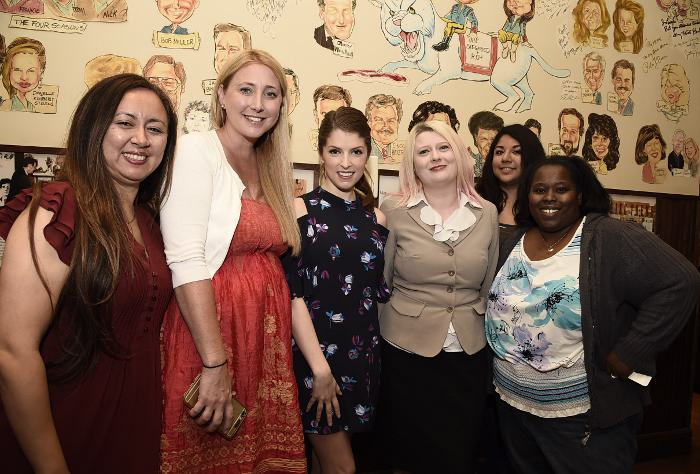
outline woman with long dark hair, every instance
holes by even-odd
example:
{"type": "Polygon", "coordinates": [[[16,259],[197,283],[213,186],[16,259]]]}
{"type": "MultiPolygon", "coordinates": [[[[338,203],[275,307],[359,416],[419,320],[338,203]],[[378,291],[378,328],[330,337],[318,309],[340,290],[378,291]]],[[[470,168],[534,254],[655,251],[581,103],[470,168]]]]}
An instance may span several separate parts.
{"type": "Polygon", "coordinates": [[[502,239],[514,231],[516,226],[514,209],[520,177],[528,167],[545,157],[544,149],[539,139],[528,127],[518,124],[512,124],[501,129],[495,137],[485,161],[482,176],[476,186],[476,190],[486,199],[495,205],[499,215],[499,228],[502,239]]]}
{"type": "Polygon", "coordinates": [[[50,472],[95,473],[154,472],[158,469],[161,417],[159,330],[162,316],[172,294],[171,276],[165,261],[162,238],[154,218],[169,187],[178,121],[168,98],[140,75],[122,74],[98,82],[79,102],[70,128],[61,180],[23,191],[0,211],[0,235],[7,240],[0,276],[0,389],[4,409],[0,413],[0,443],[3,447],[2,466],[7,472],[50,472]]]}

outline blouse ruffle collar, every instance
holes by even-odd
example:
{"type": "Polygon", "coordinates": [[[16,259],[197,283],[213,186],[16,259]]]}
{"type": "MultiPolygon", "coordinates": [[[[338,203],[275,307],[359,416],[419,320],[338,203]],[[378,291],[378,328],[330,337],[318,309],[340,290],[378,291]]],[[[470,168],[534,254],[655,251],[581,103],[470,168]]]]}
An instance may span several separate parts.
{"type": "Polygon", "coordinates": [[[455,242],[459,237],[459,233],[468,228],[476,222],[476,217],[468,205],[470,202],[468,198],[464,193],[460,193],[459,207],[444,222],[441,216],[428,203],[423,193],[419,193],[417,196],[407,203],[408,209],[417,205],[422,201],[426,204],[420,211],[420,218],[422,222],[429,226],[433,226],[433,239],[440,242],[444,242],[448,240],[455,242]]]}

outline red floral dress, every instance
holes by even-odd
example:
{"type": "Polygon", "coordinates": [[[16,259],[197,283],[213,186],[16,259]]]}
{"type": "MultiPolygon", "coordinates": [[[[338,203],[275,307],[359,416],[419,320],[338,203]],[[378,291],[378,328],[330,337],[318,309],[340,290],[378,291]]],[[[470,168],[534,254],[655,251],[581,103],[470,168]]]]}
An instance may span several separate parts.
{"type": "Polygon", "coordinates": [[[248,416],[233,440],[229,441],[217,434],[208,433],[191,419],[183,402],[183,395],[192,381],[202,369],[202,363],[185,322],[174,299],[166,314],[162,334],[164,406],[164,430],[161,440],[161,471],[167,473],[180,472],[233,473],[306,473],[305,455],[295,380],[293,375],[291,345],[291,306],[289,292],[279,257],[288,248],[283,242],[276,218],[268,205],[243,198],[240,218],[226,258],[212,280],[215,295],[217,312],[237,399],[248,409],[248,416]]]}

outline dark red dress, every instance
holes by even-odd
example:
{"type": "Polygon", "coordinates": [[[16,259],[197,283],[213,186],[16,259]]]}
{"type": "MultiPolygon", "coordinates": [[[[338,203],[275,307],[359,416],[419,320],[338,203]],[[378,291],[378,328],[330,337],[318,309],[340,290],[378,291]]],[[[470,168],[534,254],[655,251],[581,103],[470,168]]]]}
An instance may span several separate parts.
{"type": "MultiPolygon", "coordinates": [[[[112,322],[115,337],[127,351],[129,357],[121,360],[102,356],[94,369],[78,381],[68,384],[49,384],[49,394],[54,421],[62,448],[71,473],[153,473],[158,472],[162,398],[160,378],[159,330],[163,315],[172,294],[171,276],[165,260],[160,229],[146,210],[137,209],[137,219],[146,247],[134,242],[134,274],[127,270],[120,280],[114,296],[112,322]]],[[[44,235],[64,263],[69,264],[73,252],[76,208],[72,187],[64,181],[44,185],[40,206],[54,213],[52,220],[44,229],[44,235]]],[[[2,409],[0,409],[0,471],[4,473],[32,473],[2,409]]],[[[31,190],[25,190],[0,211],[0,236],[6,238],[14,221],[31,200],[31,190]]],[[[41,354],[45,361],[51,361],[59,351],[56,330],[52,327],[47,333],[41,345],[41,354]]]]}

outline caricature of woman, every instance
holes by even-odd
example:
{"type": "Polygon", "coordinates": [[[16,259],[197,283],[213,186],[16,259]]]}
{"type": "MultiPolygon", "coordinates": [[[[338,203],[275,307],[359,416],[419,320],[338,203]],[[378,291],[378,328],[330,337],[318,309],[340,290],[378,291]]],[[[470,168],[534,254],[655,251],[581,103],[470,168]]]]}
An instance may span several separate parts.
{"type": "Polygon", "coordinates": [[[690,93],[689,80],[683,67],[678,64],[668,64],[661,70],[661,98],[657,103],[657,109],[664,114],[667,119],[677,123],[683,116],[688,114],[689,106],[688,107],[690,93]]]}
{"type": "Polygon", "coordinates": [[[511,61],[515,62],[517,49],[520,43],[528,43],[526,32],[526,23],[534,17],[535,9],[535,0],[504,0],[503,6],[507,19],[501,30],[499,30],[498,37],[502,47],[502,58],[506,59],[509,55],[511,61]]]}
{"type": "Polygon", "coordinates": [[[642,179],[645,183],[654,184],[659,184],[664,182],[668,173],[667,167],[661,163],[666,157],[666,143],[661,134],[660,128],[657,124],[641,126],[638,136],[635,149],[635,160],[637,164],[643,164],[642,173],[642,179]]]}
{"type": "Polygon", "coordinates": [[[2,81],[10,97],[11,103],[11,110],[18,111],[34,112],[34,104],[28,100],[27,94],[32,91],[39,85],[46,66],[46,56],[45,49],[42,43],[34,39],[25,37],[18,37],[8,45],[5,60],[2,66],[2,81]]]}
{"type": "Polygon", "coordinates": [[[606,32],[611,23],[611,18],[604,0],[580,0],[572,12],[574,18],[573,37],[578,43],[598,47],[607,47],[608,39],[606,32]]]}
{"type": "Polygon", "coordinates": [[[617,51],[638,54],[643,45],[644,9],[640,4],[632,0],[617,0],[613,14],[614,32],[614,46],[617,51]]]}
{"type": "Polygon", "coordinates": [[[689,171],[692,177],[697,177],[700,166],[700,160],[698,154],[698,146],[696,142],[693,138],[689,138],[685,140],[684,146],[686,162],[689,171]]]}
{"type": "Polygon", "coordinates": [[[606,174],[616,168],[619,161],[619,148],[620,142],[615,121],[608,115],[604,114],[600,115],[592,112],[588,117],[588,121],[589,125],[585,136],[585,140],[582,152],[583,156],[598,174],[606,174]]]}

